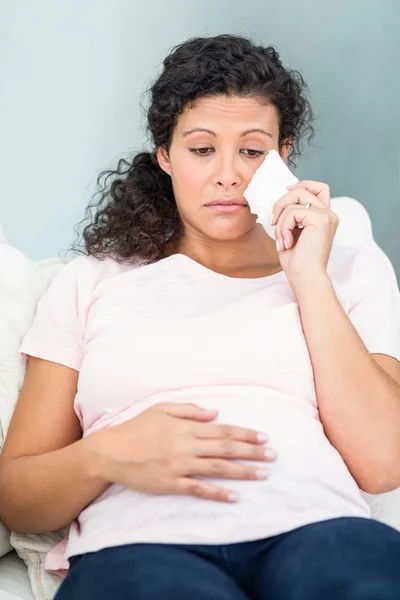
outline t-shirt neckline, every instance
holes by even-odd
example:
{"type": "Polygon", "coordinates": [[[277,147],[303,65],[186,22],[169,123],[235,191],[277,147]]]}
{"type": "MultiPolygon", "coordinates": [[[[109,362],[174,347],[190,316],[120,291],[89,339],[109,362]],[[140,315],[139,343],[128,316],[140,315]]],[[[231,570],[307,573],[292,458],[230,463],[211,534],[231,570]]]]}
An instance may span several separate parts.
{"type": "Polygon", "coordinates": [[[247,278],[231,277],[214,271],[206,267],[185,254],[179,253],[175,253],[166,258],[166,260],[171,259],[189,265],[192,271],[196,271],[198,275],[205,279],[213,279],[217,281],[235,282],[243,284],[262,283],[272,282],[276,280],[282,279],[286,276],[283,270],[267,276],[255,278],[247,278]]]}

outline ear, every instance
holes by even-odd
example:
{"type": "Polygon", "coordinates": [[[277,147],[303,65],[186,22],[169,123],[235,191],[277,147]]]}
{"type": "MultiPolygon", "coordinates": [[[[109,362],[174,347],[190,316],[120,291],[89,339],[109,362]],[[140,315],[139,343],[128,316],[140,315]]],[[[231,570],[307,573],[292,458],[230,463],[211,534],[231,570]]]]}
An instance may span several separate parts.
{"type": "Polygon", "coordinates": [[[290,138],[288,138],[284,140],[282,147],[279,153],[283,161],[284,160],[286,162],[289,151],[291,147],[291,142],[290,138]]]}
{"type": "Polygon", "coordinates": [[[167,174],[171,175],[171,165],[169,157],[167,150],[164,146],[159,146],[157,149],[157,160],[159,165],[167,174]]]}

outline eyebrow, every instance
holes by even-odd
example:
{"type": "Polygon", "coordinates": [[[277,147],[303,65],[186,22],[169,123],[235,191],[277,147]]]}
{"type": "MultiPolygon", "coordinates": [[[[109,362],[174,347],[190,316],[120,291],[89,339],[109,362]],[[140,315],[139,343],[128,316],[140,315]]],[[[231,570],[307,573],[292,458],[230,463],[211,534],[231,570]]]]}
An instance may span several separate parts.
{"type": "MultiPolygon", "coordinates": [[[[243,137],[251,133],[260,133],[265,135],[273,139],[273,138],[272,134],[260,128],[252,128],[254,129],[249,129],[241,133],[240,136],[243,137]]],[[[184,137],[196,132],[206,132],[216,137],[217,134],[213,131],[205,128],[196,128],[188,131],[186,131],[181,135],[184,137]]]]}

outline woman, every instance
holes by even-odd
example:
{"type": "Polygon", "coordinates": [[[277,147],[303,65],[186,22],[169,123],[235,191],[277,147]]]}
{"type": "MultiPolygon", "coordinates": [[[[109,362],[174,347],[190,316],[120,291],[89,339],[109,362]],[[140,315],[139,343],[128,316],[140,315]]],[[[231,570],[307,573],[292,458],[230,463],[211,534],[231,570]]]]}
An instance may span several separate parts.
{"type": "Polygon", "coordinates": [[[117,598],[310,600],[398,598],[400,593],[400,532],[371,518],[359,489],[376,494],[400,486],[400,329],[398,292],[382,277],[378,259],[370,252],[346,247],[331,249],[339,219],[331,210],[328,185],[305,180],[292,187],[274,206],[277,247],[250,211],[242,194],[268,151],[275,148],[290,165],[305,132],[313,133],[311,109],[302,76],[283,67],[275,48],[263,48],[235,35],[190,39],[165,57],[163,73],[152,86],[148,122],[155,150],[137,154],[131,163],[122,160],[108,188],[105,184],[93,221],[84,229],[85,254],[64,267],[40,302],[35,320],[20,349],[29,358],[27,374],[5,446],[0,481],[2,519],[15,531],[51,531],[71,523],[66,555],[72,566],[57,595],[57,600],[117,598]],[[236,203],[236,208],[220,208],[226,200],[236,203]]]}

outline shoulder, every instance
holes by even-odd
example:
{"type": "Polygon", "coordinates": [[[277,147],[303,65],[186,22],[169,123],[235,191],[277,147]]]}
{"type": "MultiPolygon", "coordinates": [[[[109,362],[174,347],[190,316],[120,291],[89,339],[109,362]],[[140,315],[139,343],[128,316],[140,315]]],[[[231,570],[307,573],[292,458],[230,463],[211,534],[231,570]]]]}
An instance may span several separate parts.
{"type": "Polygon", "coordinates": [[[379,313],[387,309],[392,315],[395,311],[400,315],[400,295],[396,272],[388,257],[377,244],[375,248],[363,248],[341,246],[335,249],[330,258],[328,272],[337,294],[343,305],[349,310],[360,304],[374,306],[379,313]]]}
{"type": "Polygon", "coordinates": [[[103,281],[140,266],[141,262],[137,259],[132,260],[129,264],[125,263],[121,263],[111,257],[107,257],[100,259],[91,255],[80,255],[67,261],[62,261],[59,270],[52,279],[49,286],[48,292],[59,296],[64,294],[67,296],[72,294],[84,298],[89,299],[90,295],[94,292],[99,284],[103,281]]]}
{"type": "Polygon", "coordinates": [[[122,263],[111,257],[100,258],[90,255],[82,255],[65,262],[60,271],[65,278],[81,280],[87,280],[87,278],[99,281],[136,268],[142,263],[139,259],[134,259],[129,263],[122,263]]]}
{"type": "Polygon", "coordinates": [[[390,260],[384,252],[377,246],[376,249],[360,247],[355,247],[341,245],[333,248],[331,254],[328,265],[328,273],[335,282],[342,283],[346,283],[350,284],[361,279],[366,280],[372,280],[378,276],[387,275],[392,278],[395,277],[394,269],[390,260]]]}

